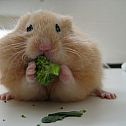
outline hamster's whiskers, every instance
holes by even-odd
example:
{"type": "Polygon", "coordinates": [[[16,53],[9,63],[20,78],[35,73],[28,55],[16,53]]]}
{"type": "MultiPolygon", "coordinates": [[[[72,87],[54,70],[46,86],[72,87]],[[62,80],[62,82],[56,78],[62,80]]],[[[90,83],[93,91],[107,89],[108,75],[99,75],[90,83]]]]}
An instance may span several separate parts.
{"type": "MultiPolygon", "coordinates": [[[[8,43],[5,47],[11,46],[12,47],[12,46],[17,46],[17,45],[27,45],[23,41],[22,43],[8,43]]],[[[2,44],[1,44],[2,45],[2,44]]],[[[1,46],[2,47],[2,46],[1,46]]]]}
{"type": "Polygon", "coordinates": [[[13,54],[8,60],[8,61],[12,60],[14,62],[16,58],[20,55],[24,54],[25,50],[23,50],[25,49],[21,50],[13,54]]]}
{"type": "Polygon", "coordinates": [[[67,47],[64,47],[64,48],[66,51],[76,55],[80,58],[81,58],[81,56],[78,52],[77,50],[67,47]]]}
{"type": "Polygon", "coordinates": [[[20,49],[20,50],[25,48],[26,45],[24,44],[17,44],[16,46],[16,44],[12,46],[12,44],[11,44],[4,46],[0,47],[0,50],[3,51],[8,51],[12,49],[11,47],[13,47],[15,49],[20,49]]]}
{"type": "MultiPolygon", "coordinates": [[[[12,55],[8,60],[9,65],[6,73],[5,78],[6,78],[9,71],[10,71],[11,67],[12,66],[17,67],[15,66],[20,64],[16,62],[15,61],[20,54],[21,56],[23,52],[24,53],[25,50],[21,50],[17,52],[12,55]],[[10,63],[9,64],[9,62],[10,62],[10,63]],[[15,65],[12,65],[13,64],[15,65]]],[[[18,58],[18,60],[19,60],[19,59],[18,58]]]]}

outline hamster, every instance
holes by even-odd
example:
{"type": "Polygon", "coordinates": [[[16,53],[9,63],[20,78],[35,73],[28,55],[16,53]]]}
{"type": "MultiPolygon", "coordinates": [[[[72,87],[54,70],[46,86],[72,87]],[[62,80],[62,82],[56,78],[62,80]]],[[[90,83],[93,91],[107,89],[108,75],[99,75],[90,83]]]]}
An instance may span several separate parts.
{"type": "Polygon", "coordinates": [[[99,50],[96,44],[86,38],[78,29],[74,24],[71,17],[59,14],[49,11],[44,11],[40,10],[32,13],[29,13],[21,17],[13,31],[4,37],[0,39],[0,63],[1,79],[1,83],[10,91],[0,95],[0,100],[10,100],[8,99],[24,100],[28,101],[33,100],[45,100],[49,99],[53,101],[67,102],[71,102],[83,100],[93,92],[98,96],[102,98],[115,99],[116,97],[115,93],[110,93],[102,90],[102,81],[103,73],[101,55],[99,50]],[[51,85],[46,87],[42,86],[37,82],[35,77],[36,67],[34,60],[38,55],[44,55],[51,61],[57,64],[60,64],[61,68],[60,75],[51,85]]]}

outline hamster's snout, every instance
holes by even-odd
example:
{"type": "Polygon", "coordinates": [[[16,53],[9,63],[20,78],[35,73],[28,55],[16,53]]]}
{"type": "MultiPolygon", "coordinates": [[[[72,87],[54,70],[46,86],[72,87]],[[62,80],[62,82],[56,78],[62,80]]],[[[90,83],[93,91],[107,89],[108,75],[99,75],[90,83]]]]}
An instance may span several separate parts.
{"type": "Polygon", "coordinates": [[[44,55],[49,58],[52,57],[52,46],[50,42],[44,42],[46,43],[41,43],[39,46],[39,50],[42,55],[44,55]]]}
{"type": "Polygon", "coordinates": [[[44,53],[45,52],[52,50],[51,49],[51,43],[49,42],[47,43],[41,43],[39,46],[39,50],[44,53]]]}

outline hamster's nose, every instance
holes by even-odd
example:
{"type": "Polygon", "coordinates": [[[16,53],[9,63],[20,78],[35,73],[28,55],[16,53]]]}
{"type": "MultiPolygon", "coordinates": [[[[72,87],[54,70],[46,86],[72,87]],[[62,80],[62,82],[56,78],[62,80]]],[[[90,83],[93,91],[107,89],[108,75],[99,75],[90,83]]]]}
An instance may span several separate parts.
{"type": "Polygon", "coordinates": [[[43,52],[45,52],[51,50],[51,44],[49,43],[41,43],[39,46],[39,50],[43,52]]]}

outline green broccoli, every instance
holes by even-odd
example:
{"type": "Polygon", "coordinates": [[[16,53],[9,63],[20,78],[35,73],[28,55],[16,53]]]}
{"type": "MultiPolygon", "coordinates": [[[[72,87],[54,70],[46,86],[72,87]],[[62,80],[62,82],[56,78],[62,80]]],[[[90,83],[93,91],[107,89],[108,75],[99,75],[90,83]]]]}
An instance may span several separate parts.
{"type": "Polygon", "coordinates": [[[52,63],[44,56],[39,56],[35,59],[36,67],[36,78],[39,83],[44,86],[48,86],[53,81],[56,76],[59,76],[60,70],[60,66],[57,64],[52,63]]]}
{"type": "Polygon", "coordinates": [[[48,116],[42,118],[41,122],[44,123],[50,123],[55,122],[61,120],[65,119],[63,118],[72,117],[80,117],[87,111],[85,110],[79,110],[81,111],[77,111],[63,112],[59,112],[51,114],[48,114],[48,116]]]}

